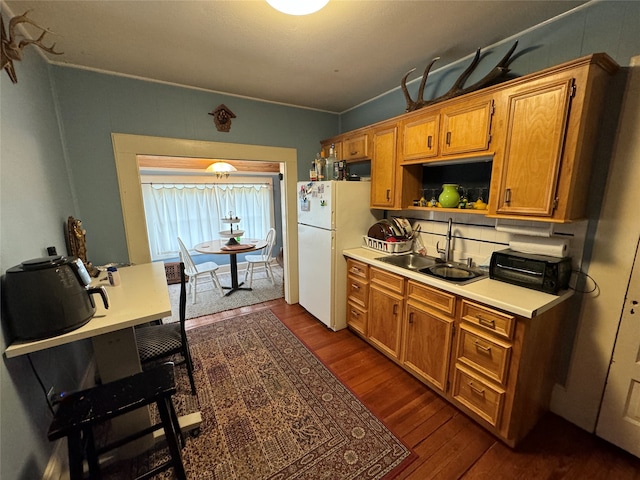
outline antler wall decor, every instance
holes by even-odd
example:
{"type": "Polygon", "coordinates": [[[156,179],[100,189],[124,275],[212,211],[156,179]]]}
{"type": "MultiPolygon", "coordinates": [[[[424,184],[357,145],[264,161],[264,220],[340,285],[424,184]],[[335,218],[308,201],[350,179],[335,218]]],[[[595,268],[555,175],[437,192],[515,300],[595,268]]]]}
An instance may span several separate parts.
{"type": "Polygon", "coordinates": [[[17,77],[15,71],[13,62],[22,60],[22,55],[23,49],[29,45],[34,45],[51,54],[59,55],[63,53],[54,51],[55,43],[48,47],[43,45],[42,41],[46,33],[54,33],[46,28],[42,27],[27,17],[29,10],[22,15],[14,17],[9,21],[8,32],[8,36],[5,29],[4,20],[0,13],[1,33],[1,66],[7,73],[13,83],[17,83],[17,77]],[[43,31],[37,39],[31,39],[15,32],[20,23],[25,23],[30,24],[43,31]]]}
{"type": "Polygon", "coordinates": [[[463,86],[480,61],[480,55],[481,49],[478,49],[472,62],[456,81],[449,91],[442,95],[434,99],[428,101],[423,99],[427,78],[430,70],[433,65],[440,57],[434,58],[425,70],[419,87],[417,99],[414,102],[409,94],[406,85],[407,78],[411,73],[415,71],[415,68],[406,73],[402,79],[401,83],[401,87],[405,97],[407,105],[406,110],[408,112],[417,110],[424,107],[468,93],[475,91],[495,83],[509,72],[508,64],[510,63],[510,58],[517,46],[517,40],[512,47],[496,66],[484,77],[472,85],[465,87],[463,86]]]}

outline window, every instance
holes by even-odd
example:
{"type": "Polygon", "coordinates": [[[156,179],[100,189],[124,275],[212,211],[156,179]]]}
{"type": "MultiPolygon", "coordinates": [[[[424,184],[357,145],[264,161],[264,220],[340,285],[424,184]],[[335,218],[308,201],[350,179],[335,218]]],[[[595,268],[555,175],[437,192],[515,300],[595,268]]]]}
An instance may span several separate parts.
{"type": "Polygon", "coordinates": [[[180,237],[188,248],[208,240],[221,238],[219,231],[230,229],[229,223],[222,223],[221,219],[231,214],[242,220],[233,227],[244,231],[244,237],[257,238],[265,238],[269,229],[273,224],[273,202],[271,185],[266,183],[254,184],[196,184],[146,183],[141,186],[151,255],[153,261],[177,257],[179,248],[176,238],[180,237]]]}

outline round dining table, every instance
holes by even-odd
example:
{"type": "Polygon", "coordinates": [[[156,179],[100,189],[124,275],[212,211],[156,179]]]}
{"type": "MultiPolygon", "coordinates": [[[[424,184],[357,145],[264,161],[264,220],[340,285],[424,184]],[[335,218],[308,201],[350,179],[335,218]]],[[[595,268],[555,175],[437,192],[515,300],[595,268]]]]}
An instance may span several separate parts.
{"type": "Polygon", "coordinates": [[[229,244],[229,239],[216,239],[203,242],[193,247],[195,251],[206,254],[225,255],[230,255],[231,282],[231,286],[222,286],[223,289],[228,290],[225,294],[226,297],[238,290],[252,290],[251,288],[242,286],[245,282],[239,282],[238,278],[237,255],[263,249],[267,246],[266,240],[262,239],[241,238],[237,244],[229,244]]]}

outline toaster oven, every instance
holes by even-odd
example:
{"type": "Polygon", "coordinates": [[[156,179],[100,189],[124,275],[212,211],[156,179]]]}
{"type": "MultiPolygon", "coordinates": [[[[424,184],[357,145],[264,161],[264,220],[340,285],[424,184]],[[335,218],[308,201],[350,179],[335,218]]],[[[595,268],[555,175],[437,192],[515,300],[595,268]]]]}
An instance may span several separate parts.
{"type": "Polygon", "coordinates": [[[524,287],[541,291],[552,294],[556,294],[561,290],[568,288],[572,266],[571,257],[555,257],[517,252],[510,249],[506,249],[492,253],[490,265],[490,278],[524,287]]]}

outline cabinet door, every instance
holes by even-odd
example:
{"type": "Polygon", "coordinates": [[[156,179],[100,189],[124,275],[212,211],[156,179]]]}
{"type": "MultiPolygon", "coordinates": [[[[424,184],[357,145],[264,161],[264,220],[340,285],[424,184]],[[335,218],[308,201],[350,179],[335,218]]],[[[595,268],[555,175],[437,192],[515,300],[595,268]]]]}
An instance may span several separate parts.
{"type": "Polygon", "coordinates": [[[356,161],[363,160],[368,158],[368,135],[365,133],[353,137],[349,137],[343,140],[342,145],[342,155],[344,155],[338,159],[343,159],[349,161],[356,161]]]}
{"type": "Polygon", "coordinates": [[[439,115],[435,114],[429,114],[429,115],[405,122],[401,125],[402,133],[400,160],[401,163],[406,161],[426,159],[436,156],[438,152],[437,148],[438,140],[439,115]]]}
{"type": "Polygon", "coordinates": [[[396,185],[396,150],[397,126],[394,126],[376,131],[373,135],[373,148],[371,162],[371,208],[391,208],[395,207],[396,185]]]}
{"type": "Polygon", "coordinates": [[[370,286],[369,312],[367,328],[368,339],[382,351],[394,358],[399,358],[401,339],[401,321],[404,301],[403,296],[383,289],[372,283],[370,286]]]}
{"type": "Polygon", "coordinates": [[[340,160],[344,159],[343,158],[342,151],[342,141],[331,141],[327,142],[323,142],[321,152],[325,153],[324,154],[324,158],[328,158],[330,154],[330,149],[332,142],[334,145],[334,149],[336,157],[340,160]]]}
{"type": "Polygon", "coordinates": [[[444,393],[447,385],[454,320],[436,315],[410,302],[408,302],[405,318],[405,336],[403,352],[403,363],[405,367],[417,376],[444,393]]]}
{"type": "Polygon", "coordinates": [[[493,113],[493,99],[486,99],[479,101],[467,101],[441,110],[442,120],[441,155],[451,155],[487,151],[489,147],[490,137],[491,120],[493,113]]]}
{"type": "Polygon", "coordinates": [[[565,80],[548,83],[538,83],[528,88],[505,92],[508,112],[502,170],[498,175],[499,179],[496,212],[500,214],[526,215],[541,217],[551,217],[556,203],[556,191],[571,97],[573,80],[565,80]]]}

